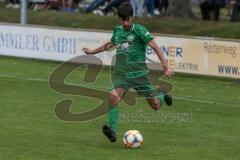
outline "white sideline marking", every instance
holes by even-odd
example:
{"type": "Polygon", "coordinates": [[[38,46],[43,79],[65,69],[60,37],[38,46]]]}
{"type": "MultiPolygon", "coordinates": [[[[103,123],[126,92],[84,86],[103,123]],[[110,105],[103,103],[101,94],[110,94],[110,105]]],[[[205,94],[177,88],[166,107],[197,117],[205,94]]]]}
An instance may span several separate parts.
{"type": "Polygon", "coordinates": [[[174,99],[188,101],[196,102],[203,103],[213,104],[220,105],[228,106],[235,107],[240,107],[240,104],[236,104],[226,103],[218,102],[203,100],[190,98],[182,97],[173,97],[174,99]]]}
{"type": "MultiPolygon", "coordinates": [[[[173,98],[179,100],[189,101],[194,102],[204,103],[220,105],[226,106],[237,107],[239,108],[240,106],[240,104],[227,103],[219,102],[210,101],[198,99],[189,98],[185,97],[178,97],[174,96],[173,98]]],[[[19,77],[15,75],[5,74],[1,74],[0,72],[0,77],[11,78],[22,80],[36,81],[39,82],[48,82],[48,80],[40,78],[21,77],[19,77]]],[[[90,84],[86,85],[84,83],[84,86],[87,86],[98,89],[106,89],[104,90],[108,89],[106,87],[94,86],[94,84],[88,85],[90,84]]],[[[82,86],[78,84],[80,83],[66,83],[69,84],[75,85],[78,86],[76,85],[82,86]]]]}
{"type": "Polygon", "coordinates": [[[48,82],[46,79],[38,78],[22,77],[21,77],[14,75],[4,74],[0,74],[0,77],[8,78],[12,78],[22,80],[36,81],[43,82],[48,82]]]}

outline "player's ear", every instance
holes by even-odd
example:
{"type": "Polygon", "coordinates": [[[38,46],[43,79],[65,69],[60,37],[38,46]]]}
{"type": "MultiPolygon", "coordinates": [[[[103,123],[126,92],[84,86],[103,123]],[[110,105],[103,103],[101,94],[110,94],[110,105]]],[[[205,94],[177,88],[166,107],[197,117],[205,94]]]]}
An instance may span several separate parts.
{"type": "Polygon", "coordinates": [[[135,16],[130,16],[130,20],[133,21],[134,17],[135,16]]]}

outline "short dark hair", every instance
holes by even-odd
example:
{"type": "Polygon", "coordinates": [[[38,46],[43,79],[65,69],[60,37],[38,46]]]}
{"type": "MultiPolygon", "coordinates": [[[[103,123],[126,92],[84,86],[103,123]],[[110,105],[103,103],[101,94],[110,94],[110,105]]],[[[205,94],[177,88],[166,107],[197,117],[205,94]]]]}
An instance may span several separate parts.
{"type": "Polygon", "coordinates": [[[123,2],[118,8],[118,14],[119,18],[124,19],[128,19],[129,17],[133,17],[133,9],[130,3],[128,2],[123,2]]]}

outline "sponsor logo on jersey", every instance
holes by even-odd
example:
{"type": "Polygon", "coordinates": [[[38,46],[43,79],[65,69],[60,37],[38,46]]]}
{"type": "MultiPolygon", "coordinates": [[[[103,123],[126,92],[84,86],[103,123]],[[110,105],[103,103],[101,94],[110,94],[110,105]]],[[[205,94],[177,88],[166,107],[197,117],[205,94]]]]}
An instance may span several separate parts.
{"type": "Polygon", "coordinates": [[[122,43],[117,45],[117,48],[121,50],[126,50],[130,48],[132,46],[130,42],[124,42],[122,43]]]}
{"type": "Polygon", "coordinates": [[[134,35],[129,35],[127,38],[128,41],[131,42],[134,40],[134,35]]]}

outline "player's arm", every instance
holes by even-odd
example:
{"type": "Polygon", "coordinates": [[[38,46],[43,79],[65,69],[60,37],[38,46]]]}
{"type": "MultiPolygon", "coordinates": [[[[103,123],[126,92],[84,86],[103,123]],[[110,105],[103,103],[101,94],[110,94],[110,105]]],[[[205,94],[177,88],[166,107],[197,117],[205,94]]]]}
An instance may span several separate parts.
{"type": "Polygon", "coordinates": [[[163,52],[162,51],[157,45],[154,40],[150,40],[148,43],[148,44],[156,53],[162,64],[164,70],[164,74],[169,77],[175,76],[174,75],[174,74],[172,70],[168,68],[167,61],[164,56],[163,52]]]}
{"type": "Polygon", "coordinates": [[[92,55],[105,51],[113,48],[114,46],[115,48],[115,44],[114,43],[110,41],[111,42],[108,42],[99,47],[95,49],[83,48],[82,50],[87,54],[92,55]]]}

